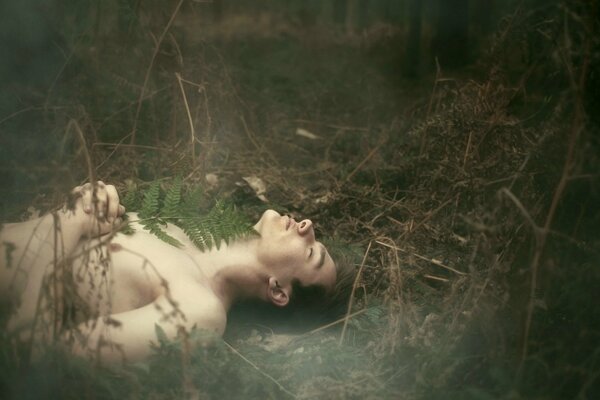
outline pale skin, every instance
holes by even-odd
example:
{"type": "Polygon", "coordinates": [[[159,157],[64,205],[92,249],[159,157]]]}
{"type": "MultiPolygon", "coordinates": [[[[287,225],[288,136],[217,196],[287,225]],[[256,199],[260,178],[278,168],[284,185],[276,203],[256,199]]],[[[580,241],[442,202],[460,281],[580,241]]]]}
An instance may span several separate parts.
{"type": "Polygon", "coordinates": [[[93,196],[91,184],[73,189],[77,199],[74,210],[63,209],[34,220],[13,224],[5,224],[0,232],[0,301],[12,303],[14,310],[8,322],[7,330],[38,341],[43,339],[66,344],[74,353],[100,358],[102,362],[143,361],[151,352],[151,341],[156,342],[155,324],[159,324],[170,339],[185,336],[195,327],[222,335],[227,324],[227,312],[234,302],[244,299],[260,299],[282,307],[287,305],[292,294],[292,281],[296,279],[303,285],[319,284],[332,289],[337,279],[335,265],[325,247],[316,239],[312,223],[308,218],[299,222],[270,210],[266,211],[254,227],[260,236],[201,252],[179,227],[169,224],[166,231],[182,243],[183,247],[177,248],[162,241],[138,225],[136,213],[128,215],[135,232],[132,236],[114,232],[125,211],[114,186],[98,182],[93,196]],[[77,296],[86,310],[86,317],[72,329],[61,325],[64,289],[58,282],[65,273],[72,278],[77,296]],[[44,319],[44,309],[55,317],[44,319]]]}

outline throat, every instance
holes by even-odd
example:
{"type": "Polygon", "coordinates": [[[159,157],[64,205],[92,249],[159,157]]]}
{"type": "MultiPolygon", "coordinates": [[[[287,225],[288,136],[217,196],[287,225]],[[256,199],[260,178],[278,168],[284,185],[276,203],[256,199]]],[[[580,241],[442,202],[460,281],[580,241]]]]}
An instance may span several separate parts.
{"type": "Polygon", "coordinates": [[[266,291],[268,276],[263,270],[257,260],[251,243],[244,242],[221,246],[219,250],[213,248],[210,252],[200,253],[197,262],[201,267],[213,291],[228,309],[237,301],[249,299],[266,299],[266,291]]]}

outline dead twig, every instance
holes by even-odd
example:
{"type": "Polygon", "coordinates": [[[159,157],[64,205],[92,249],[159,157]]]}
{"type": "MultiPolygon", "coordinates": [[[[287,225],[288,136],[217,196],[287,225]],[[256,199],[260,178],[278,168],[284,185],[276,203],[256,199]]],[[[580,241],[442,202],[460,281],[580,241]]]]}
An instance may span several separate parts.
{"type": "Polygon", "coordinates": [[[343,131],[355,131],[368,132],[369,128],[364,127],[348,126],[344,126],[335,124],[331,124],[322,122],[303,119],[295,119],[291,122],[300,123],[311,124],[325,127],[343,131]]]}
{"type": "Polygon", "coordinates": [[[137,145],[117,143],[96,142],[92,144],[92,148],[99,147],[116,147],[135,148],[160,151],[171,152],[176,151],[170,148],[145,145],[137,145]]]}
{"type": "Polygon", "coordinates": [[[135,144],[137,126],[142,103],[144,96],[155,60],[158,53],[161,45],[173,22],[178,12],[184,1],[185,0],[180,0],[176,6],[168,22],[160,36],[156,42],[150,64],[147,69],[141,91],[138,99],[136,111],[134,118],[134,123],[131,131],[129,135],[131,144],[135,144]]]}
{"type": "Polygon", "coordinates": [[[370,241],[362,261],[358,272],[354,281],[353,285],[348,304],[347,312],[345,317],[341,335],[340,334],[339,346],[343,343],[347,327],[348,322],[350,318],[352,308],[354,299],[354,295],[362,274],[364,267],[366,259],[371,249],[372,241],[370,241]]]}
{"type": "Polygon", "coordinates": [[[339,324],[346,321],[346,319],[350,319],[355,317],[364,313],[369,309],[365,308],[349,315],[327,324],[314,329],[303,335],[311,335],[339,324]]]}
{"type": "Polygon", "coordinates": [[[266,153],[269,158],[274,162],[274,166],[279,164],[278,162],[271,153],[258,143],[254,135],[250,129],[249,128],[243,116],[240,116],[241,121],[243,125],[245,133],[250,141],[258,151],[262,153],[262,152],[266,153]]]}
{"type": "Polygon", "coordinates": [[[394,250],[400,251],[407,254],[410,254],[422,260],[427,261],[433,264],[441,267],[461,276],[467,275],[466,273],[455,269],[451,267],[444,264],[438,260],[431,258],[425,257],[416,253],[405,250],[395,246],[384,243],[380,241],[376,240],[375,242],[385,247],[390,248],[394,250]]]}
{"type": "Polygon", "coordinates": [[[423,225],[427,223],[431,218],[447,205],[454,199],[450,198],[443,203],[435,209],[427,214],[420,222],[415,225],[412,225],[412,221],[411,223],[410,230],[406,231],[400,235],[399,239],[401,239],[407,234],[419,228],[423,225]]]}
{"type": "MultiPolygon", "coordinates": [[[[550,229],[559,203],[565,190],[575,163],[575,152],[580,135],[584,128],[585,107],[583,102],[590,61],[590,52],[595,22],[591,20],[589,33],[586,38],[583,62],[579,71],[579,77],[575,76],[574,64],[570,56],[570,45],[571,41],[566,22],[564,26],[564,37],[565,48],[561,48],[559,52],[568,75],[573,95],[574,111],[568,138],[567,150],[560,179],[555,189],[550,207],[545,220],[543,227],[540,231],[539,237],[531,265],[531,278],[529,298],[523,336],[523,345],[516,377],[519,381],[522,377],[523,367],[528,354],[528,341],[531,327],[536,295],[540,261],[543,253],[548,233],[550,229]]],[[[594,11],[597,7],[594,2],[594,11]]],[[[597,14],[593,11],[592,15],[597,14]]]]}
{"type": "Polygon", "coordinates": [[[191,114],[184,88],[183,89],[182,79],[181,75],[176,71],[175,75],[177,79],[182,95],[187,115],[190,128],[190,144],[191,148],[192,164],[195,165],[195,130],[194,125],[191,114]]]}
{"type": "Polygon", "coordinates": [[[530,225],[536,237],[536,240],[540,240],[539,236],[542,232],[542,230],[535,222],[528,211],[525,208],[518,198],[507,188],[505,187],[500,189],[500,193],[505,195],[512,201],[519,210],[524,218],[525,218],[530,225]]]}
{"type": "Polygon", "coordinates": [[[366,163],[370,160],[384,143],[384,141],[382,141],[370,151],[368,155],[364,158],[344,180],[340,187],[349,182],[352,178],[364,165],[366,163]]]}
{"type": "Polygon", "coordinates": [[[243,355],[236,349],[226,341],[222,342],[235,354],[251,366],[256,370],[262,375],[274,383],[280,390],[293,398],[297,398],[297,396],[293,393],[287,389],[273,377],[262,370],[258,366],[243,355]]]}
{"type": "Polygon", "coordinates": [[[68,135],[72,128],[76,132],[79,139],[81,143],[81,148],[83,153],[85,157],[86,164],[88,171],[88,180],[93,184],[96,182],[94,169],[92,161],[91,156],[87,148],[85,137],[79,125],[75,119],[71,119],[67,125],[66,130],[68,135]]]}
{"type": "Polygon", "coordinates": [[[424,274],[423,277],[429,279],[444,282],[448,282],[451,280],[444,278],[435,276],[427,274],[424,274]]]}

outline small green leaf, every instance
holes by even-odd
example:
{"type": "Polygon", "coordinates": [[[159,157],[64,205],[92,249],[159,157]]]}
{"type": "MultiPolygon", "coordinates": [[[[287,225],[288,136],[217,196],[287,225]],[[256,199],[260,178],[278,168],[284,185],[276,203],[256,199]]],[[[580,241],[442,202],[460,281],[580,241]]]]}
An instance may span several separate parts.
{"type": "Polygon", "coordinates": [[[164,330],[159,324],[155,323],[155,333],[160,345],[162,346],[167,345],[169,341],[166,334],[164,330]]]}

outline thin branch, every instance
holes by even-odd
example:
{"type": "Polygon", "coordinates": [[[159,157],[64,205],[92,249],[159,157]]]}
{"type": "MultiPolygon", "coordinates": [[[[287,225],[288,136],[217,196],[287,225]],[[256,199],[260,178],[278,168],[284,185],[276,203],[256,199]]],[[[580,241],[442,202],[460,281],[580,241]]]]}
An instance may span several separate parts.
{"type": "Polygon", "coordinates": [[[372,244],[371,240],[365,253],[358,272],[354,281],[349,301],[346,315],[344,319],[344,323],[341,334],[339,342],[340,346],[343,343],[347,327],[348,322],[350,318],[352,308],[354,299],[354,295],[357,287],[360,280],[361,275],[364,268],[365,262],[370,250],[372,244]]]}
{"type": "Polygon", "coordinates": [[[185,0],[180,0],[174,10],[169,21],[168,22],[156,43],[149,67],[147,69],[142,87],[138,101],[135,115],[134,120],[134,124],[130,133],[131,137],[130,144],[135,144],[136,133],[139,115],[141,110],[141,106],[152,69],[157,55],[160,49],[160,47],[178,12],[184,1],[185,0]]]}
{"type": "Polygon", "coordinates": [[[262,370],[258,366],[248,359],[226,341],[223,340],[223,343],[235,354],[251,366],[261,374],[274,383],[279,389],[293,398],[297,398],[298,397],[287,389],[273,377],[262,370]]]}
{"type": "Polygon", "coordinates": [[[43,109],[46,110],[48,109],[48,105],[53,91],[60,78],[64,72],[71,61],[76,50],[81,42],[84,35],[82,34],[77,40],[76,42],[70,50],[69,53],[60,69],[49,87],[43,109]]]}
{"type": "Polygon", "coordinates": [[[451,280],[444,278],[428,274],[426,274],[422,276],[428,279],[444,282],[448,282],[451,280]]]}
{"type": "Polygon", "coordinates": [[[536,236],[536,240],[540,239],[539,237],[541,229],[535,222],[528,211],[525,208],[518,198],[508,189],[508,188],[504,187],[500,189],[500,193],[508,197],[515,205],[519,210],[524,218],[525,218],[532,228],[536,236]]]}
{"type": "Polygon", "coordinates": [[[345,179],[342,185],[350,181],[352,178],[375,154],[384,143],[385,142],[381,142],[369,152],[369,153],[354,169],[345,179]]]}
{"type": "Polygon", "coordinates": [[[314,329],[300,336],[309,335],[311,335],[339,324],[346,321],[348,319],[354,318],[355,317],[364,313],[369,309],[365,308],[349,315],[327,324],[314,329]]]}
{"type": "Polygon", "coordinates": [[[0,125],[4,123],[4,122],[13,118],[23,113],[25,113],[31,111],[39,110],[43,110],[43,108],[41,107],[27,107],[25,108],[12,113],[7,116],[0,119],[0,125]]]}
{"type": "Polygon", "coordinates": [[[184,102],[190,128],[190,134],[191,138],[190,142],[192,159],[192,165],[195,165],[195,129],[187,99],[184,88],[183,89],[182,79],[181,75],[177,72],[175,74],[177,78],[184,102]]]}
{"type": "Polygon", "coordinates": [[[151,150],[171,152],[176,151],[170,148],[153,146],[145,145],[137,145],[117,143],[96,142],[92,144],[92,148],[97,147],[116,147],[135,148],[151,150]]]}
{"type": "Polygon", "coordinates": [[[241,114],[240,119],[244,128],[244,130],[248,138],[257,150],[258,151],[262,153],[266,153],[267,156],[273,161],[274,165],[279,165],[279,163],[271,153],[271,152],[267,150],[264,146],[259,145],[251,130],[249,128],[244,118],[241,114]]]}
{"type": "Polygon", "coordinates": [[[93,184],[96,182],[95,175],[90,153],[89,153],[84,135],[79,125],[75,119],[71,119],[68,124],[66,129],[68,133],[73,128],[77,134],[79,139],[81,143],[81,147],[84,154],[87,166],[88,172],[88,177],[89,181],[93,184]]]}
{"type": "Polygon", "coordinates": [[[410,232],[412,232],[417,229],[419,228],[432,218],[438,212],[451,202],[454,198],[450,198],[443,203],[435,209],[429,213],[420,222],[413,226],[407,231],[406,231],[400,235],[399,239],[403,238],[405,236],[410,232]]]}
{"type": "MultiPolygon", "coordinates": [[[[516,375],[517,380],[521,379],[526,358],[528,354],[528,341],[532,323],[533,313],[535,306],[535,296],[537,289],[537,283],[540,262],[546,242],[547,235],[550,230],[559,203],[567,186],[575,161],[575,152],[580,135],[584,128],[585,108],[583,101],[589,67],[591,42],[593,35],[589,33],[586,38],[586,53],[577,78],[575,74],[573,62],[569,56],[569,45],[570,39],[566,22],[564,23],[566,50],[563,48],[559,51],[568,74],[572,87],[574,107],[573,119],[570,125],[571,129],[569,133],[567,150],[560,179],[555,189],[551,204],[543,227],[540,232],[539,238],[531,265],[531,278],[529,300],[523,337],[523,345],[519,364],[516,375]]],[[[591,23],[591,33],[595,25],[593,19],[591,23]]],[[[594,3],[594,11],[596,11],[596,3],[594,3]]]]}
{"type": "Polygon", "coordinates": [[[388,248],[410,254],[418,258],[436,265],[462,276],[467,275],[466,273],[455,269],[451,267],[446,265],[439,261],[435,259],[425,257],[416,253],[405,250],[395,246],[384,243],[380,241],[376,240],[376,243],[388,248]]]}

